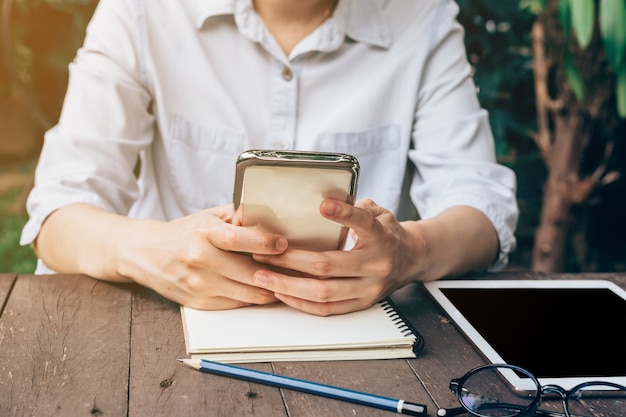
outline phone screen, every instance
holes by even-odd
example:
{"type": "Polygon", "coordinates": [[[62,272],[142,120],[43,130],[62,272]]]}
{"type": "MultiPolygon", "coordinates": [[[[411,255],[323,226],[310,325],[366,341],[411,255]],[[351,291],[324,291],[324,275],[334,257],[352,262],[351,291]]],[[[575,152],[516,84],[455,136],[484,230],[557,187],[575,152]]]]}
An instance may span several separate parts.
{"type": "Polygon", "coordinates": [[[255,165],[245,168],[240,206],[243,226],[258,228],[284,235],[289,242],[290,247],[322,251],[327,250],[337,250],[343,245],[347,231],[342,225],[324,218],[319,211],[320,203],[327,198],[349,201],[353,175],[351,170],[274,165],[255,165]]]}

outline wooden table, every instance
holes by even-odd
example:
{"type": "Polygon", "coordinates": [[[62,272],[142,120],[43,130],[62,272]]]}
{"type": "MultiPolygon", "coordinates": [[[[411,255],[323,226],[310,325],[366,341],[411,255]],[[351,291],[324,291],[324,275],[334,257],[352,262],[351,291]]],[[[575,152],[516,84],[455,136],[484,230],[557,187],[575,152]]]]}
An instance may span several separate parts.
{"type": "MultiPolygon", "coordinates": [[[[316,396],[200,373],[177,362],[177,358],[186,357],[179,307],[151,291],[135,285],[113,285],[78,275],[43,276],[0,274],[0,300],[2,307],[0,322],[0,416],[151,416],[291,416],[295,417],[358,416],[391,416],[396,414],[316,396]]],[[[393,297],[403,315],[425,338],[426,346],[418,358],[409,360],[322,362],[287,362],[251,364],[253,368],[426,404],[431,416],[435,416],[438,406],[455,407],[458,402],[448,389],[449,381],[485,361],[457,330],[425,292],[421,284],[412,284],[396,292],[393,297]]],[[[626,289],[626,274],[575,274],[546,275],[527,272],[507,272],[483,276],[492,279],[599,278],[612,280],[626,289]]]]}

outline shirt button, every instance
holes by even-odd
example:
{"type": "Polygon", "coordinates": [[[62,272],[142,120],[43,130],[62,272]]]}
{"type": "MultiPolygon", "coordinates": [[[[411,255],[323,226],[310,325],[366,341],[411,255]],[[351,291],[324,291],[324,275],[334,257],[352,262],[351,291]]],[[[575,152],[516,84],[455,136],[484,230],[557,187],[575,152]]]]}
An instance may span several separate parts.
{"type": "Polygon", "coordinates": [[[293,74],[290,68],[286,66],[284,66],[282,72],[282,77],[285,81],[289,81],[293,78],[293,74]]]}

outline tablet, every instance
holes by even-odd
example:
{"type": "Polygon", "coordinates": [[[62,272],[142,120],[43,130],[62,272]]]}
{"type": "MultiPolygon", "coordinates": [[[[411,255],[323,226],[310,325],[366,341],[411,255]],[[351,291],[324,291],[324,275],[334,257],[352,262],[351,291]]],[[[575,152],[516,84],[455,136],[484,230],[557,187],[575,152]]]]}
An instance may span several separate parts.
{"type": "MultiPolygon", "coordinates": [[[[532,372],[542,384],[557,384],[567,389],[584,382],[601,380],[626,385],[626,291],[612,282],[601,280],[440,280],[424,283],[425,287],[456,325],[487,360],[493,363],[506,363],[520,366],[532,372]]],[[[521,389],[529,387],[529,381],[524,381],[513,374],[510,378],[518,378],[512,383],[521,389]]]]}

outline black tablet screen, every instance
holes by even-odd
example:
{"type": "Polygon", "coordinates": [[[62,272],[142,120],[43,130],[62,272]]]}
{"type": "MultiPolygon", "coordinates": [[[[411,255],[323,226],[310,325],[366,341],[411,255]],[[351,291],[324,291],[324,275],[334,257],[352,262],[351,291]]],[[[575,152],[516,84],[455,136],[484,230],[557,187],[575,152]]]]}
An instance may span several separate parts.
{"type": "Polygon", "coordinates": [[[499,289],[442,288],[443,293],[502,358],[508,363],[524,367],[540,378],[626,376],[626,302],[609,289],[575,289],[535,288],[499,289]]]}

